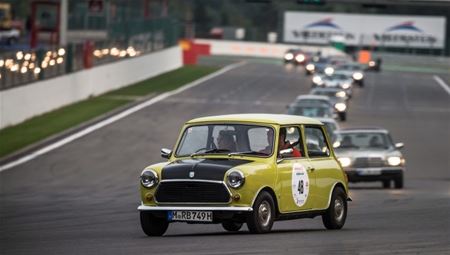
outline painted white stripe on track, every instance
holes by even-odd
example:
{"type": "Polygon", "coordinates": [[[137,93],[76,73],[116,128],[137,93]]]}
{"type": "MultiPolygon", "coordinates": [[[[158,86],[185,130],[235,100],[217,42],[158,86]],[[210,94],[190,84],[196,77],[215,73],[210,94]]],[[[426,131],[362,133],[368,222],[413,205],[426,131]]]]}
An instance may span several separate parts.
{"type": "Polygon", "coordinates": [[[27,162],[58,148],[108,125],[128,116],[151,105],[152,105],[169,97],[177,94],[194,87],[200,84],[223,74],[231,70],[239,67],[245,64],[245,62],[241,62],[229,65],[215,72],[172,91],[166,92],[119,113],[88,127],[40,149],[4,165],[0,166],[0,172],[1,172],[27,162]]]}
{"type": "Polygon", "coordinates": [[[450,95],[450,89],[449,85],[444,82],[439,76],[435,75],[433,75],[434,80],[450,95]]]}

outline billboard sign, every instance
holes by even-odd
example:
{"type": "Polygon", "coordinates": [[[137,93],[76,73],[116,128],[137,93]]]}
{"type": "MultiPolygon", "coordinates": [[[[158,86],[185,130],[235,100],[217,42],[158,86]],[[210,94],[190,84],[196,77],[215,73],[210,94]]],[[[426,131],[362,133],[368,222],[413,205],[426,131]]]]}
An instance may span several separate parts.
{"type": "Polygon", "coordinates": [[[438,16],[414,16],[392,15],[347,14],[341,13],[299,12],[293,12],[287,11],[284,16],[284,42],[295,43],[328,44],[331,38],[338,36],[344,39],[346,45],[362,45],[392,47],[427,48],[432,48],[441,49],[445,47],[446,18],[438,16]]]}

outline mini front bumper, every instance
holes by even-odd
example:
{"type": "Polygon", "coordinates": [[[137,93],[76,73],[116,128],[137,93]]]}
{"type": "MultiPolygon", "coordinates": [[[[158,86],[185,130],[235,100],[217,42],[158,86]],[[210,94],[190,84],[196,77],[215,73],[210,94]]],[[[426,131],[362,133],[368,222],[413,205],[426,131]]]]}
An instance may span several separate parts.
{"type": "Polygon", "coordinates": [[[403,177],[404,168],[391,168],[384,167],[382,168],[357,168],[359,169],[352,168],[348,168],[344,169],[348,177],[349,182],[366,182],[379,181],[390,180],[403,177]]]}
{"type": "Polygon", "coordinates": [[[140,211],[181,211],[179,210],[188,211],[219,211],[240,212],[249,212],[253,211],[253,207],[238,207],[224,206],[220,207],[210,206],[149,206],[141,204],[137,209],[140,211]]]}

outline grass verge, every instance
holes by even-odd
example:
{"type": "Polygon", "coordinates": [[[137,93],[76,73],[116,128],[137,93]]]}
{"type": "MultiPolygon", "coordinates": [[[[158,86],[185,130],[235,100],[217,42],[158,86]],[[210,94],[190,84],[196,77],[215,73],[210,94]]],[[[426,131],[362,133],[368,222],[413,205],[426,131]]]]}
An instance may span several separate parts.
{"type": "Polygon", "coordinates": [[[178,69],[135,84],[108,93],[103,95],[82,101],[53,111],[33,118],[17,125],[0,130],[0,158],[19,150],[27,146],[87,121],[92,119],[133,101],[133,96],[139,97],[148,95],[154,93],[160,93],[172,90],[218,70],[218,68],[202,66],[187,66],[178,69]]]}

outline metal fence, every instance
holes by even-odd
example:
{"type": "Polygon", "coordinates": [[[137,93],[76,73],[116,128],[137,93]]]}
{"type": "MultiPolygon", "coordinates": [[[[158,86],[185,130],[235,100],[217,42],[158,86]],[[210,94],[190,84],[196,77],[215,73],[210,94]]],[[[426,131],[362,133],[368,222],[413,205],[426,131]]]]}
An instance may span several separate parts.
{"type": "Polygon", "coordinates": [[[3,53],[0,56],[0,90],[8,89],[25,84],[54,77],[92,67],[124,59],[136,57],[140,55],[163,49],[177,44],[179,29],[177,23],[170,19],[147,20],[124,25],[119,23],[113,25],[109,28],[108,35],[109,40],[97,41],[86,41],[83,43],[69,44],[65,47],[50,46],[37,49],[3,53]]]}

